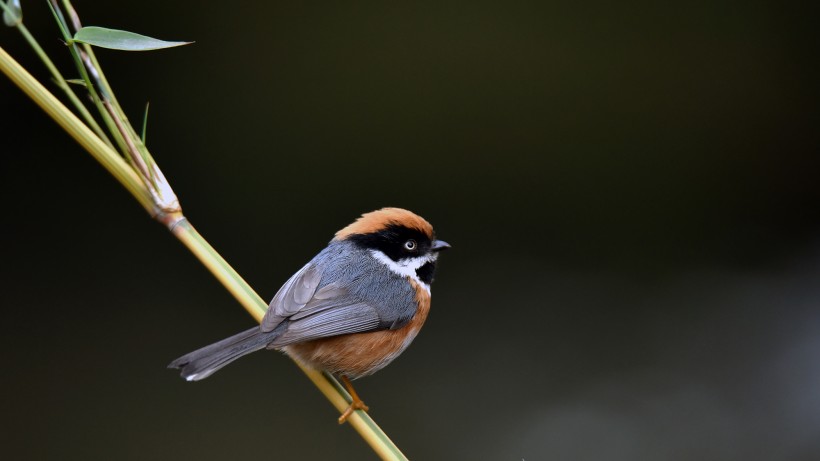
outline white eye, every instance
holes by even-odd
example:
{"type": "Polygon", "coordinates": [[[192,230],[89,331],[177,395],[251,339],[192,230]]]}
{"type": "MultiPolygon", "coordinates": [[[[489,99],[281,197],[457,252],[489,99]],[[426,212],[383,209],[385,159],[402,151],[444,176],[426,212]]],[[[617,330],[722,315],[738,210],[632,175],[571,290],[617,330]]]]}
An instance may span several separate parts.
{"type": "Polygon", "coordinates": [[[410,239],[404,243],[404,248],[409,251],[412,251],[416,249],[417,245],[416,241],[412,239],[410,239]]]}

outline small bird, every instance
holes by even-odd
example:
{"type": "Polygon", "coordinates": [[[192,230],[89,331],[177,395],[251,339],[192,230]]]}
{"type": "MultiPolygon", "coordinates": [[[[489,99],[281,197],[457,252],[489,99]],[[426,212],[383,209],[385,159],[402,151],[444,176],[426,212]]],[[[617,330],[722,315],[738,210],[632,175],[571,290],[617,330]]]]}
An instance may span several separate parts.
{"type": "Polygon", "coordinates": [[[340,230],[325,248],[288,280],[274,296],[260,325],[176,359],[168,367],[181,370],[181,376],[189,381],[200,381],[242,356],[263,349],[281,350],[308,367],[328,372],[340,378],[352,397],[352,403],[338,419],[342,425],[356,409],[369,410],[353,388],[351,380],[372,374],[386,366],[401,354],[415,338],[428,316],[431,300],[430,289],[439,252],[451,247],[448,243],[436,239],[431,225],[418,215],[400,208],[384,208],[363,215],[354,222],[340,230]]]}

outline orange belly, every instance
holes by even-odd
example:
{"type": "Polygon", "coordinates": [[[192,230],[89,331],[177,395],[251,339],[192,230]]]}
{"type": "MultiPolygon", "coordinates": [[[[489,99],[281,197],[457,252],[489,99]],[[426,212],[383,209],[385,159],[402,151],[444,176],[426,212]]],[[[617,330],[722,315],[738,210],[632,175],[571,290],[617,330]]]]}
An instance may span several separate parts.
{"type": "Polygon", "coordinates": [[[334,374],[344,375],[353,380],[376,372],[398,357],[416,336],[427,317],[430,307],[430,294],[411,280],[417,294],[416,298],[419,308],[411,320],[401,328],[394,330],[385,330],[344,335],[318,339],[290,345],[283,348],[289,355],[312,368],[324,370],[334,374]]]}

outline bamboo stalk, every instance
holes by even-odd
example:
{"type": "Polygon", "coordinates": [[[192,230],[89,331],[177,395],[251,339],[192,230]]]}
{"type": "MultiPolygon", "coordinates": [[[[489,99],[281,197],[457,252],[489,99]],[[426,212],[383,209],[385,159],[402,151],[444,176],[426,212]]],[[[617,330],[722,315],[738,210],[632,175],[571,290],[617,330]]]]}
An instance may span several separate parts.
{"type": "Polygon", "coordinates": [[[100,163],[126,188],[148,212],[154,215],[154,205],[150,195],[138,176],[118,154],[101,140],[75,115],[18,63],[0,47],[0,70],[5,74],[39,106],[100,163]]]}
{"type": "MultiPolygon", "coordinates": [[[[80,100],[54,64],[35,39],[24,24],[21,22],[15,26],[45,65],[51,74],[59,88],[64,91],[74,107],[80,114],[90,128],[108,145],[113,147],[113,145],[105,133],[82,102],[80,100]]],[[[0,0],[0,6],[5,7],[0,0]]]]}

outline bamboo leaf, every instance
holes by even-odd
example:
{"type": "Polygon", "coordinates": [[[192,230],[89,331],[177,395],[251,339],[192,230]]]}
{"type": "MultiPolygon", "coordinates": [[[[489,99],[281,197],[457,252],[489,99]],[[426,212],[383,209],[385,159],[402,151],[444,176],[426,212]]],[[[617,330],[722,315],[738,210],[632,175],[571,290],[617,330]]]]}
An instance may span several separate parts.
{"type": "Polygon", "coordinates": [[[3,20],[5,25],[10,27],[14,27],[22,21],[22,12],[20,2],[19,0],[8,0],[7,2],[3,2],[0,0],[0,3],[4,3],[5,7],[1,9],[3,9],[3,20]]]}
{"type": "Polygon", "coordinates": [[[146,104],[144,113],[142,130],[141,135],[141,140],[144,146],[145,144],[146,146],[147,125],[148,121],[148,114],[150,103],[147,102],[146,104]]]}
{"type": "Polygon", "coordinates": [[[90,26],[81,28],[74,36],[73,41],[103,48],[127,51],[147,51],[175,47],[189,44],[194,42],[174,41],[165,41],[127,31],[90,26]]]}

